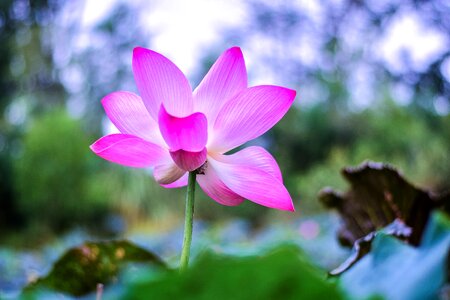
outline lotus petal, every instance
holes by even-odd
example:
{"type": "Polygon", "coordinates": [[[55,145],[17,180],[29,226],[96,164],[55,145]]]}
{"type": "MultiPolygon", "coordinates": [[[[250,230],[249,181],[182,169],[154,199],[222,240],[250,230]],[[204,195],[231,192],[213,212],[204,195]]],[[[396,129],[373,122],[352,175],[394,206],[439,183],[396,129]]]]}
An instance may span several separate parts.
{"type": "Polygon", "coordinates": [[[274,175],[275,173],[272,167],[268,167],[266,159],[260,160],[253,160],[245,155],[242,156],[248,159],[241,158],[238,151],[231,157],[223,159],[225,155],[217,155],[213,158],[209,156],[208,161],[208,167],[211,166],[216,172],[219,179],[231,190],[240,196],[253,202],[267,207],[284,210],[294,211],[294,207],[289,193],[279,178],[274,175]]]}
{"type": "Polygon", "coordinates": [[[204,192],[210,197],[217,202],[223,205],[230,206],[236,206],[242,203],[245,199],[234,192],[226,186],[218,176],[216,171],[213,166],[208,164],[205,169],[204,174],[197,175],[197,181],[204,192]]]}
{"type": "Polygon", "coordinates": [[[120,91],[109,94],[102,99],[102,104],[106,113],[113,124],[118,128],[121,133],[134,135],[162,146],[166,145],[160,133],[157,123],[149,114],[141,98],[137,95],[133,93],[124,91],[120,91]]]}
{"type": "Polygon", "coordinates": [[[167,110],[172,116],[183,117],[193,113],[193,103],[192,90],[189,83],[184,74],[180,71],[178,67],[165,57],[158,53],[148,49],[138,47],[133,50],[132,66],[135,79],[139,92],[151,116],[156,120],[158,119],[158,114],[161,103],[163,103],[167,110]]]}
{"type": "Polygon", "coordinates": [[[177,165],[172,162],[171,162],[156,166],[153,171],[153,174],[155,179],[159,184],[164,185],[168,185],[172,184],[180,179],[186,172],[178,167],[177,165]]]}
{"type": "Polygon", "coordinates": [[[293,102],[296,92],[282,87],[268,85],[252,87],[247,89],[238,94],[224,105],[220,111],[215,121],[209,142],[207,146],[209,151],[223,153],[243,144],[248,141],[258,137],[275,125],[284,115],[288,110],[293,102]]]}
{"type": "Polygon", "coordinates": [[[142,168],[154,166],[163,162],[167,161],[170,157],[167,150],[158,145],[152,143],[135,136],[126,134],[113,134],[102,137],[89,147],[97,155],[109,161],[126,166],[142,168]]]}
{"type": "Polygon", "coordinates": [[[188,183],[188,173],[186,172],[181,178],[174,182],[169,184],[162,184],[160,185],[166,188],[177,188],[186,186],[188,183]]]}
{"type": "Polygon", "coordinates": [[[237,47],[233,47],[224,52],[216,61],[194,92],[194,103],[195,111],[203,112],[206,116],[209,122],[209,126],[213,125],[219,111],[223,105],[239,92],[247,88],[247,74],[244,59],[241,50],[237,47]]]}

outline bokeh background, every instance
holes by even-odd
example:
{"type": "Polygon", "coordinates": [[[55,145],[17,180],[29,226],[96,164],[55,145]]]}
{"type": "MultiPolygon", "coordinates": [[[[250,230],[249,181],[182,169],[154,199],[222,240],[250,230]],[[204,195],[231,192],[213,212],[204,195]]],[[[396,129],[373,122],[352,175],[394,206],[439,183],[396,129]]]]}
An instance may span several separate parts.
{"type": "Polygon", "coordinates": [[[251,143],[265,146],[279,162],[287,186],[294,200],[297,213],[277,212],[248,202],[238,207],[224,207],[207,198],[198,188],[196,210],[197,232],[206,232],[196,243],[200,250],[214,240],[219,248],[241,241],[256,244],[286,238],[311,242],[304,247],[317,254],[317,249],[335,249],[320,261],[325,268],[336,264],[345,252],[335,245],[334,234],[338,221],[317,202],[317,193],[327,185],[344,191],[347,185],[340,175],[340,168],[358,164],[367,159],[391,163],[399,168],[416,185],[438,192],[450,189],[450,2],[445,0],[360,0],[294,1],[214,0],[125,1],[1,0],[0,9],[0,290],[17,290],[32,277],[44,273],[61,249],[85,239],[129,237],[168,256],[179,253],[184,206],[184,190],[166,190],[155,183],[149,170],[130,169],[105,162],[90,152],[89,145],[102,135],[115,130],[105,117],[99,100],[108,93],[119,90],[137,91],[131,70],[132,49],[137,46],[147,47],[165,55],[178,65],[195,87],[221,52],[232,46],[241,46],[246,60],[250,85],[275,84],[296,89],[298,95],[294,105],[283,120],[262,137],[251,143]]]}

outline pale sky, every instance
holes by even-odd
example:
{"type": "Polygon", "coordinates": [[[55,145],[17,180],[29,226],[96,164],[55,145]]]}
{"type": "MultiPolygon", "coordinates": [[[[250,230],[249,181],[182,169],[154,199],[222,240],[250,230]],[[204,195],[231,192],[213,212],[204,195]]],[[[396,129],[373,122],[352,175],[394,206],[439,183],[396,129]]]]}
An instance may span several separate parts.
{"type": "MultiPolygon", "coordinates": [[[[173,60],[185,74],[189,74],[195,70],[196,64],[203,56],[199,51],[221,40],[219,33],[222,28],[241,24],[245,19],[245,11],[243,2],[238,0],[191,0],[187,1],[179,0],[151,1],[136,0],[126,2],[140,7],[138,21],[148,34],[153,34],[150,45],[140,45],[149,47],[173,60]]],[[[92,26],[106,16],[116,4],[123,0],[100,1],[92,0],[85,0],[82,22],[85,26],[92,26]]]]}
{"type": "MultiPolygon", "coordinates": [[[[189,77],[196,72],[199,63],[204,56],[203,49],[211,49],[222,41],[221,32],[227,28],[247,28],[247,11],[249,7],[246,0],[168,0],[160,1],[136,0],[132,1],[120,0],[101,1],[95,0],[85,0],[82,15],[81,25],[85,28],[91,28],[109,14],[116,4],[123,3],[136,7],[136,20],[144,33],[152,37],[148,45],[140,45],[161,53],[170,59],[189,77]]],[[[417,71],[423,71],[440,55],[450,47],[449,37],[436,29],[429,27],[413,9],[405,5],[390,22],[376,44],[369,45],[371,55],[376,59],[383,62],[390,71],[400,73],[407,68],[417,71]],[[408,53],[409,61],[402,61],[403,53],[408,53]]],[[[277,71],[265,67],[264,61],[259,61],[257,55],[269,53],[278,47],[268,38],[260,34],[248,37],[243,49],[247,67],[250,73],[250,85],[263,84],[280,84],[277,71]]],[[[354,75],[355,87],[353,98],[355,107],[362,109],[371,105],[373,96],[370,90],[370,82],[371,70],[355,69],[354,75]]],[[[305,65],[319,63],[317,54],[321,46],[314,36],[302,35],[285,43],[294,43],[298,57],[305,65]]],[[[296,0],[288,3],[306,14],[319,26],[329,20],[324,20],[320,0],[296,0]]],[[[308,97],[308,87],[304,87],[301,94],[303,103],[318,101],[316,96],[308,97]]],[[[450,62],[448,61],[440,68],[444,76],[450,80],[450,62]]],[[[358,43],[359,39],[352,30],[358,30],[358,26],[349,29],[348,39],[358,43]]],[[[399,92],[399,103],[407,104],[407,93],[399,92]]],[[[373,0],[376,9],[385,9],[386,2],[373,0]]],[[[276,5],[276,1],[260,0],[268,5],[276,5]]],[[[399,86],[398,91],[405,90],[399,86]]],[[[366,16],[361,16],[363,22],[366,16]]],[[[339,0],[332,0],[338,4],[339,0]]]]}
{"type": "MultiPolygon", "coordinates": [[[[87,27],[93,26],[107,16],[114,6],[119,3],[125,2],[129,5],[139,7],[137,20],[142,26],[145,32],[153,34],[151,45],[143,45],[163,54],[174,61],[185,73],[189,74],[195,70],[196,64],[202,56],[201,50],[220,41],[220,33],[222,28],[238,27],[245,24],[246,19],[246,2],[242,0],[172,0],[156,1],[136,0],[132,1],[118,0],[101,1],[95,0],[85,0],[81,23],[87,27]]],[[[386,63],[393,72],[402,70],[402,63],[399,59],[401,51],[407,50],[410,55],[413,70],[420,71],[427,67],[429,60],[446,50],[450,43],[449,38],[442,33],[427,27],[416,13],[405,7],[391,23],[384,35],[380,40],[380,45],[375,45],[377,57],[386,63]]],[[[307,13],[315,20],[320,23],[321,19],[320,1],[297,0],[291,3],[307,13]]],[[[246,59],[251,61],[251,57],[246,59]]]]}

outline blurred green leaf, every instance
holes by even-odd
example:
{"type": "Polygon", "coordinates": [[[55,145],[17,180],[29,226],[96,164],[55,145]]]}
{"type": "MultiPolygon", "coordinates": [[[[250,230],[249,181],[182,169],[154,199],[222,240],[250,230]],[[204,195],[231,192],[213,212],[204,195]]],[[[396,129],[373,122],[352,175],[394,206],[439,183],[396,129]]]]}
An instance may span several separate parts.
{"type": "Polygon", "coordinates": [[[392,300],[401,299],[415,300],[436,299],[439,291],[446,279],[446,271],[445,267],[450,243],[450,219],[444,213],[435,212],[432,216],[424,234],[420,247],[416,248],[407,245],[394,237],[381,233],[376,236],[372,244],[372,251],[341,276],[341,285],[358,300],[373,294],[378,294],[392,300]]]}
{"type": "Polygon", "coordinates": [[[419,244],[424,229],[432,210],[440,207],[448,210],[450,195],[435,195],[428,191],[417,188],[404,179],[402,175],[393,167],[382,163],[366,162],[355,168],[344,168],[342,173],[346,180],[350,183],[351,187],[344,195],[327,187],[320,192],[319,198],[327,207],[337,209],[341,216],[344,224],[339,233],[339,238],[342,244],[349,246],[353,245],[357,240],[373,232],[386,226],[396,219],[403,221],[406,225],[412,229],[412,233],[407,240],[415,245],[419,244]]]}
{"type": "Polygon", "coordinates": [[[280,247],[263,256],[255,256],[236,258],[210,253],[204,255],[184,273],[169,273],[159,280],[151,282],[145,282],[141,281],[130,284],[121,299],[231,299],[235,300],[246,299],[345,299],[344,295],[335,284],[326,280],[323,272],[305,261],[298,249],[293,247],[280,247]]]}
{"type": "Polygon", "coordinates": [[[116,281],[120,271],[130,263],[144,263],[159,268],[166,268],[165,264],[154,254],[127,241],[110,241],[106,242],[89,242],[75,248],[69,250],[54,264],[53,268],[47,276],[39,280],[26,289],[49,289],[77,296],[83,295],[95,291],[98,283],[107,284],[116,281]]]}

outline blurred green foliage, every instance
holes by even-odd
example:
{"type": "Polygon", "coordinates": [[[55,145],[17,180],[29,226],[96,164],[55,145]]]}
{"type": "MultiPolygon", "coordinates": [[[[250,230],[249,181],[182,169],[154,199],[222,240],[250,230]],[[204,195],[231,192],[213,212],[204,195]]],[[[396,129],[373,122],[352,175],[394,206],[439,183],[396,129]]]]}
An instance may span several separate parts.
{"type": "Polygon", "coordinates": [[[450,176],[450,139],[446,137],[450,135],[450,117],[434,116],[431,123],[422,117],[415,114],[408,108],[398,106],[391,101],[386,101],[383,106],[356,113],[350,113],[342,119],[326,111],[317,112],[320,108],[307,109],[302,112],[297,112],[298,116],[297,120],[287,120],[274,129],[273,139],[274,151],[280,153],[279,160],[287,181],[288,186],[293,193],[301,198],[300,205],[310,212],[315,212],[322,208],[316,200],[317,193],[322,187],[331,186],[341,189],[345,189],[345,183],[340,174],[340,169],[345,166],[356,165],[365,160],[370,160],[390,163],[396,166],[410,178],[420,186],[428,187],[435,191],[443,191],[450,188],[448,180],[450,176]],[[300,163],[304,160],[304,166],[293,166],[292,162],[300,163]],[[322,120],[328,124],[315,126],[322,120]],[[322,141],[317,141],[317,137],[324,137],[322,141]],[[305,158],[301,153],[310,153],[305,158]],[[304,128],[300,130],[291,130],[294,128],[304,128]],[[327,135],[333,138],[327,139],[327,135]]]}
{"type": "MultiPolygon", "coordinates": [[[[17,198],[14,206],[25,225],[25,230],[30,229],[32,235],[38,232],[59,232],[77,225],[96,229],[100,234],[103,229],[107,232],[115,228],[107,228],[106,219],[110,214],[119,211],[132,225],[150,216],[155,222],[163,221],[173,207],[182,212],[183,202],[183,192],[179,190],[164,190],[156,183],[148,171],[127,168],[111,164],[100,159],[91,152],[89,146],[95,139],[83,131],[81,121],[70,117],[64,110],[56,110],[34,119],[23,138],[23,148],[14,161],[15,187],[17,198]]],[[[120,232],[123,228],[116,228],[120,232]]]]}
{"type": "Polygon", "coordinates": [[[294,247],[279,247],[264,255],[237,258],[224,256],[212,253],[205,254],[196,261],[191,268],[182,274],[170,273],[154,281],[146,281],[141,278],[128,283],[122,295],[116,291],[116,297],[112,296],[113,299],[218,299],[336,299],[345,299],[344,294],[332,283],[327,281],[323,273],[318,269],[310,264],[304,256],[294,247]]]}
{"type": "Polygon", "coordinates": [[[107,199],[104,191],[97,191],[103,185],[92,185],[97,182],[95,172],[97,163],[87,147],[89,139],[81,129],[80,122],[69,117],[65,112],[57,110],[34,120],[30,129],[24,136],[23,147],[15,165],[17,201],[17,208],[29,225],[35,228],[47,227],[58,232],[78,223],[89,223],[101,222],[102,218],[108,210],[107,199]]]}
{"type": "MultiPolygon", "coordinates": [[[[168,270],[143,267],[145,265],[135,265],[132,269],[122,273],[117,282],[107,285],[103,294],[103,299],[238,299],[348,299],[335,282],[328,281],[324,272],[311,264],[302,252],[294,246],[284,246],[274,248],[268,252],[246,257],[238,257],[226,256],[211,252],[203,254],[186,272],[180,273],[176,270],[168,270]]],[[[79,286],[78,282],[68,290],[54,285],[47,285],[45,281],[22,294],[22,299],[47,299],[55,297],[68,297],[79,294],[73,292],[73,288],[79,286]],[[50,290],[41,290],[46,287],[50,290]]],[[[72,273],[71,279],[85,281],[85,277],[79,278],[81,274],[72,273]]],[[[64,276],[70,276],[68,271],[64,276]]],[[[85,267],[89,267],[89,261],[85,267]]]]}
{"type": "Polygon", "coordinates": [[[21,215],[18,211],[17,195],[14,190],[17,185],[15,175],[16,163],[15,159],[20,151],[24,130],[24,123],[36,114],[53,109],[56,103],[58,107],[64,103],[65,93],[60,82],[54,75],[51,53],[47,44],[49,36],[44,27],[45,21],[54,17],[65,1],[30,1],[5,0],[0,3],[0,74],[0,232],[5,233],[12,232],[22,225],[27,216],[21,215]]]}

